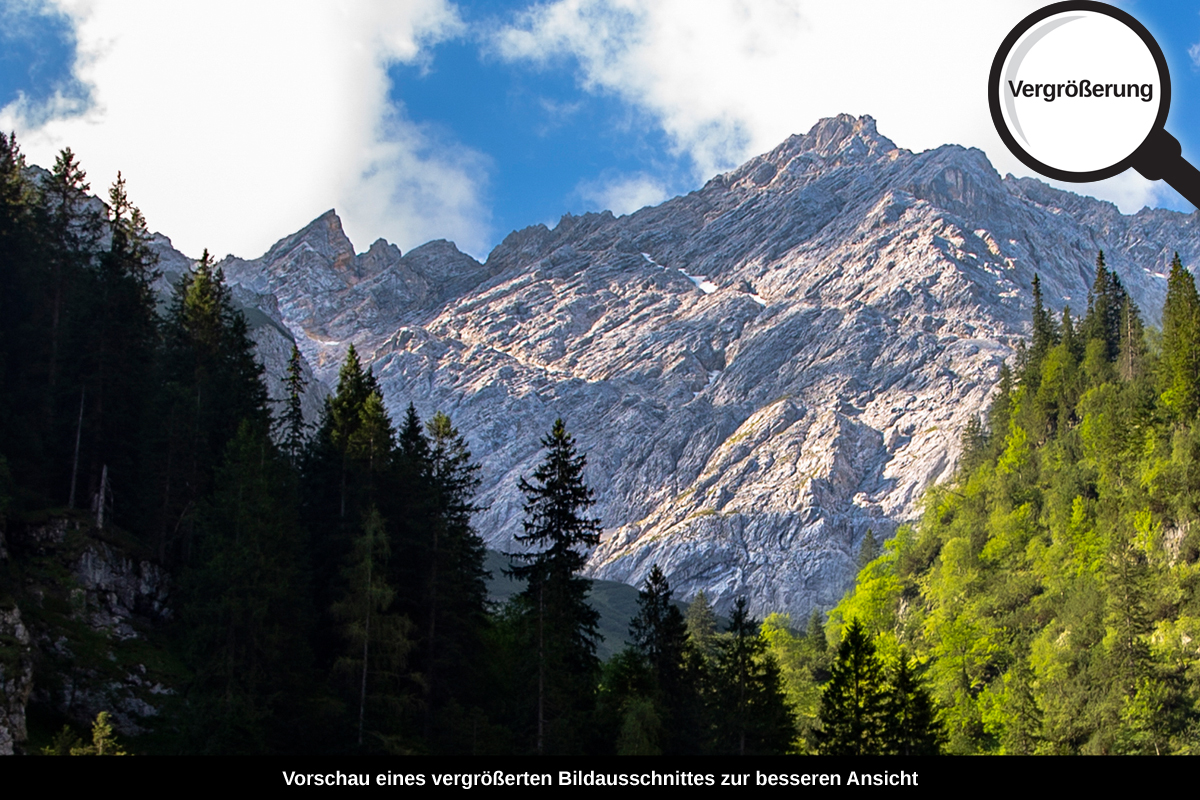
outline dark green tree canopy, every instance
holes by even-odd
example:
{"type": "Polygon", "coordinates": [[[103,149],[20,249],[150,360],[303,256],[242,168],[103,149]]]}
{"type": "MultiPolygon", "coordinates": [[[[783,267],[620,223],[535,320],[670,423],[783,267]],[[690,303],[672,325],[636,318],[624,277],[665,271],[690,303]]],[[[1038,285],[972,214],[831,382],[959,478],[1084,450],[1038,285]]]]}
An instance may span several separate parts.
{"type": "Polygon", "coordinates": [[[855,618],[846,626],[831,672],[831,678],[822,693],[820,716],[822,727],[818,740],[818,751],[824,755],[880,755],[886,753],[886,698],[883,669],[865,627],[855,618]]]}
{"type": "Polygon", "coordinates": [[[542,442],[548,453],[529,481],[522,479],[519,486],[526,495],[524,533],[516,538],[533,549],[517,557],[510,574],[529,583],[519,598],[529,625],[537,674],[536,752],[567,752],[580,749],[585,717],[591,712],[599,663],[596,654],[599,615],[586,600],[591,583],[579,574],[586,562],[587,549],[599,543],[600,523],[585,513],[595,502],[593,493],[583,478],[587,458],[579,452],[560,418],[542,442]]]}

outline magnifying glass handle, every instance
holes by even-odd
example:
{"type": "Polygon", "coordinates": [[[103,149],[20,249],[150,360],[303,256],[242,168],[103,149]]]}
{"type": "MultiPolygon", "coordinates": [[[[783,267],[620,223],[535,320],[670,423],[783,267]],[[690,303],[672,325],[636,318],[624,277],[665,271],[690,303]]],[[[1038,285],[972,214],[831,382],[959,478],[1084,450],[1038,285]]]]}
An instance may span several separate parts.
{"type": "Polygon", "coordinates": [[[1200,171],[1182,157],[1182,149],[1178,140],[1161,128],[1156,128],[1134,155],[1133,166],[1142,176],[1150,180],[1163,180],[1175,189],[1200,210],[1200,171]]]}

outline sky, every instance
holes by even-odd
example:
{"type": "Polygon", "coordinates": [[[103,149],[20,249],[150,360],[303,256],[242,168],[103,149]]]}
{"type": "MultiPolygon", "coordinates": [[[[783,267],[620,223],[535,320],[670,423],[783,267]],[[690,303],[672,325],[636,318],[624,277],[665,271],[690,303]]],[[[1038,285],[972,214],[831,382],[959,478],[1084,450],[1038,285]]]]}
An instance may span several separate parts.
{"type": "MultiPolygon", "coordinates": [[[[754,0],[390,0],[205,0],[0,0],[0,130],[13,131],[28,162],[50,167],[61,148],[72,148],[101,196],[120,171],[149,224],[194,258],[203,250],[252,258],[333,207],[358,251],[382,237],[406,250],[440,237],[481,259],[512,230],[589,211],[627,213],[698,188],[713,177],[838,113],[874,116],[880,133],[913,152],[951,143],[983,149],[1001,174],[1033,175],[1004,146],[992,125],[986,97],[987,70],[1004,35],[1042,2],[754,0]]],[[[1185,157],[1200,165],[1200,2],[1127,1],[1116,4],[1146,24],[1166,54],[1172,81],[1172,105],[1166,128],[1183,143],[1185,157]]],[[[1057,185],[1112,201],[1128,214],[1148,205],[1191,212],[1193,207],[1171,189],[1130,172],[1097,184],[1057,185]]]]}

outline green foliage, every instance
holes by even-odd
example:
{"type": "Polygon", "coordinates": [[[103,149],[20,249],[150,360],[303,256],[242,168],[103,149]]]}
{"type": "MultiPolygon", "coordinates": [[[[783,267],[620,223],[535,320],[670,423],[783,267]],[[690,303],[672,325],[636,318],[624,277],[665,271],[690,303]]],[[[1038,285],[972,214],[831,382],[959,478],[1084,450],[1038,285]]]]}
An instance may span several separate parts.
{"type": "Polygon", "coordinates": [[[1034,304],[1035,342],[1019,357],[1016,371],[1002,370],[1000,389],[987,416],[988,430],[971,429],[957,475],[949,485],[930,489],[917,528],[902,528],[880,557],[862,569],[855,588],[830,616],[832,630],[853,616],[889,663],[908,651],[925,676],[949,753],[1195,753],[1200,721],[1200,672],[1194,668],[1194,647],[1183,655],[1179,631],[1193,629],[1200,595],[1195,566],[1200,547],[1190,544],[1200,518],[1200,424],[1196,423],[1198,369],[1188,351],[1200,330],[1194,281],[1177,259],[1172,265],[1161,350],[1142,326],[1138,310],[1100,256],[1086,318],[1077,327],[1065,309],[1055,342],[1038,289],[1034,304]]]}
{"type": "Polygon", "coordinates": [[[370,508],[343,571],[347,591],[333,607],[334,616],[342,622],[345,648],[334,669],[344,679],[343,687],[354,699],[352,705],[357,711],[357,746],[395,751],[402,748],[402,733],[396,727],[411,703],[406,688],[410,677],[407,670],[413,627],[408,618],[394,611],[395,590],[387,581],[387,563],[392,556],[382,517],[376,508],[370,508]],[[363,739],[368,732],[374,742],[363,739]]]}
{"type": "Polygon", "coordinates": [[[282,449],[294,467],[299,465],[306,440],[308,426],[304,419],[302,404],[303,395],[307,386],[307,380],[303,375],[299,347],[293,344],[286,376],[284,382],[287,392],[284,410],[277,422],[281,434],[282,449]]]}
{"type": "Polygon", "coordinates": [[[1188,420],[1194,417],[1200,405],[1200,300],[1192,274],[1185,269],[1176,252],[1171,264],[1167,287],[1167,296],[1163,310],[1163,351],[1160,382],[1163,404],[1177,420],[1188,420]]]}
{"type": "Polygon", "coordinates": [[[310,623],[309,599],[301,561],[305,543],[300,539],[294,485],[285,461],[269,439],[266,430],[245,422],[228,446],[212,492],[197,515],[195,555],[182,580],[181,616],[186,636],[186,655],[195,675],[187,696],[194,709],[188,733],[191,748],[196,752],[225,753],[279,752],[290,747],[292,711],[284,698],[302,690],[311,657],[301,631],[310,623]]]}
{"type": "Polygon", "coordinates": [[[761,634],[767,645],[767,650],[779,666],[780,676],[789,707],[792,711],[797,743],[804,748],[814,741],[820,724],[821,683],[828,680],[828,670],[832,659],[827,651],[821,613],[814,610],[806,633],[798,637],[790,628],[790,615],[775,613],[768,615],[762,623],[761,634]]]}
{"type": "Polygon", "coordinates": [[[715,645],[717,630],[717,619],[711,603],[705,592],[700,590],[689,605],[685,620],[690,645],[698,652],[707,658],[711,658],[715,653],[715,645]]]}
{"type": "Polygon", "coordinates": [[[41,749],[41,755],[100,756],[123,756],[128,755],[115,737],[110,720],[111,715],[106,711],[101,711],[92,725],[92,743],[87,745],[66,725],[54,736],[50,745],[41,749]]]}
{"type": "Polygon", "coordinates": [[[865,628],[854,618],[846,627],[831,670],[831,678],[822,691],[820,716],[821,728],[817,735],[819,753],[825,755],[880,755],[886,753],[885,730],[886,696],[883,679],[883,668],[865,628]]]}
{"type": "Polygon", "coordinates": [[[161,561],[186,563],[190,559],[196,510],[212,487],[213,475],[228,442],[232,440],[244,420],[261,429],[269,424],[266,393],[243,315],[235,308],[223,275],[206,250],[192,273],[185,276],[177,287],[163,328],[164,344],[160,367],[163,389],[157,412],[147,482],[156,487],[147,498],[152,504],[147,513],[156,529],[155,540],[161,561]]]}
{"type": "Polygon", "coordinates": [[[701,679],[698,655],[689,644],[687,627],[683,615],[673,601],[670,587],[663,572],[655,565],[648,576],[638,598],[639,609],[630,626],[630,634],[634,646],[645,660],[651,680],[651,688],[644,701],[649,703],[658,728],[654,729],[642,723],[650,720],[644,707],[637,713],[638,731],[660,730],[661,735],[652,740],[654,747],[668,754],[695,752],[699,744],[698,730],[702,716],[699,686],[701,679]]]}
{"type": "Polygon", "coordinates": [[[595,502],[593,493],[582,478],[587,458],[578,451],[561,418],[541,443],[548,450],[544,460],[534,473],[532,482],[521,479],[519,486],[526,497],[524,531],[516,540],[535,549],[516,558],[510,574],[528,582],[519,599],[529,630],[530,655],[536,661],[536,708],[534,714],[534,750],[539,753],[576,751],[581,748],[584,718],[590,713],[599,665],[596,655],[598,615],[587,602],[588,581],[579,575],[586,562],[586,549],[599,543],[599,521],[586,516],[586,510],[595,502]]]}
{"type": "Polygon", "coordinates": [[[727,633],[717,640],[717,649],[712,679],[715,692],[713,699],[715,722],[713,750],[717,753],[743,755],[781,754],[790,750],[796,734],[778,666],[761,634],[759,622],[747,614],[745,598],[737,598],[727,633]]]}

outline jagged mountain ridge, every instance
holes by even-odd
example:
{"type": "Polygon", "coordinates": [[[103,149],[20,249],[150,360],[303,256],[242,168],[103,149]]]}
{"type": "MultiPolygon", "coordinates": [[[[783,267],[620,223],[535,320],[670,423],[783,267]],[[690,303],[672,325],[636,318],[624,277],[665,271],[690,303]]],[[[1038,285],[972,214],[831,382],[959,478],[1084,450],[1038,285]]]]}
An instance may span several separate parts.
{"type": "Polygon", "coordinates": [[[530,474],[541,458],[539,439],[561,415],[589,458],[589,474],[606,534],[588,564],[592,575],[637,584],[657,561],[682,597],[705,588],[724,610],[742,593],[757,614],[780,609],[798,615],[834,603],[853,579],[855,549],[869,527],[885,536],[914,512],[923,487],[950,474],[962,425],[985,406],[1001,363],[1028,328],[1028,286],[1038,272],[1049,304],[1082,312],[1100,247],[1152,322],[1162,306],[1167,261],[1176,249],[1190,266],[1200,257],[1196,215],[1149,209],[1128,217],[1108,203],[1056,190],[1032,179],[1000,178],[981,151],[952,146],[911,154],[878,133],[873,119],[830,118],[692,193],[623,217],[592,213],[512,233],[480,264],[447,242],[432,242],[405,254],[381,240],[357,256],[332,211],[251,261],[228,257],[221,264],[231,282],[278,303],[278,312],[318,374],[331,385],[347,346],[353,342],[378,375],[394,418],[412,401],[424,417],[443,409],[464,432],[484,470],[477,525],[491,546],[506,550],[521,527],[520,476],[530,474]]]}

